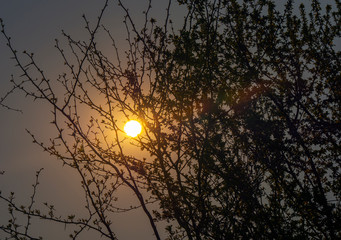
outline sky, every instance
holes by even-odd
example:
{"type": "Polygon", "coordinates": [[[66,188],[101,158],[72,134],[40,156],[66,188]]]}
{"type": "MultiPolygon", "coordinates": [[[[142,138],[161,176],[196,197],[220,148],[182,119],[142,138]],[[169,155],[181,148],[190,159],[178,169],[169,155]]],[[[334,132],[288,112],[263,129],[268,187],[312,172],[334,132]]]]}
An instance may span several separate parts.
{"type": "MultiPolygon", "coordinates": [[[[22,110],[23,114],[0,108],[0,171],[5,171],[4,175],[0,177],[0,189],[4,195],[8,195],[11,191],[15,192],[18,204],[28,204],[35,177],[35,172],[41,168],[45,168],[42,173],[38,190],[37,204],[47,202],[54,204],[57,210],[62,214],[81,213],[83,208],[83,193],[80,187],[80,180],[71,169],[62,166],[61,162],[41,151],[39,147],[32,143],[31,138],[24,129],[28,129],[42,138],[46,138],[52,130],[49,111],[43,103],[33,102],[19,94],[13,94],[7,103],[12,106],[22,110]]],[[[12,38],[13,44],[19,53],[25,50],[34,53],[41,67],[50,79],[55,79],[62,70],[63,61],[54,46],[56,38],[62,39],[61,31],[63,30],[79,39],[87,39],[85,32],[82,14],[86,15],[90,22],[94,22],[99,14],[104,2],[99,0],[61,0],[57,1],[35,0],[0,0],[0,17],[4,22],[7,34],[12,38]]],[[[113,228],[119,239],[152,239],[152,230],[141,210],[119,215],[113,219],[113,228]]],[[[9,82],[12,73],[16,78],[20,75],[15,67],[14,61],[10,59],[11,54],[6,45],[5,39],[1,34],[0,39],[0,98],[11,88],[9,82]]],[[[112,0],[104,17],[104,24],[109,27],[112,33],[118,41],[119,46],[125,45],[124,40],[123,12],[112,0]]],[[[51,240],[68,239],[69,231],[64,231],[64,226],[36,221],[32,227],[32,232],[51,240]]],[[[133,14],[134,21],[139,22],[142,10],[147,6],[147,1],[126,0],[125,2],[133,14]]],[[[166,7],[164,0],[153,3],[153,13],[157,19],[164,15],[166,7]]],[[[0,200],[0,224],[5,224],[8,219],[7,206],[0,200]]],[[[84,234],[80,239],[97,239],[97,235],[84,234]]],[[[133,198],[132,194],[128,191],[122,195],[128,201],[133,198]]],[[[0,239],[5,239],[3,234],[0,230],[0,239]]]]}
{"type": "MultiPolygon", "coordinates": [[[[37,146],[33,142],[24,129],[28,129],[34,133],[44,133],[42,137],[46,137],[51,131],[50,116],[45,105],[38,102],[33,102],[19,94],[13,94],[7,103],[23,110],[23,114],[0,108],[0,171],[5,171],[5,175],[0,176],[0,189],[6,196],[12,191],[16,192],[18,203],[27,204],[32,190],[31,185],[34,181],[36,171],[43,167],[38,193],[38,201],[52,203],[60,213],[65,214],[74,212],[81,213],[83,209],[78,200],[83,198],[79,180],[70,169],[63,167],[59,161],[45,153],[37,146]]],[[[86,38],[82,14],[86,15],[91,22],[95,21],[105,1],[97,0],[60,0],[56,1],[36,0],[0,0],[0,16],[5,24],[7,34],[12,37],[14,45],[19,52],[26,50],[34,53],[38,62],[51,79],[56,78],[62,71],[63,61],[54,46],[56,38],[62,39],[61,29],[80,39],[86,38]]],[[[152,231],[142,211],[137,211],[126,214],[121,214],[113,219],[114,229],[119,239],[134,239],[147,240],[152,239],[152,231]]],[[[0,98],[10,89],[9,81],[12,73],[15,77],[19,75],[6,44],[4,37],[0,35],[0,98]]],[[[124,46],[123,12],[112,0],[104,19],[104,24],[110,27],[111,32],[118,40],[118,46],[124,46]]],[[[47,224],[37,221],[33,227],[33,232],[52,240],[67,239],[68,231],[64,232],[64,225],[47,224]]],[[[126,4],[133,13],[133,18],[137,23],[141,18],[141,13],[147,2],[142,0],[125,0],[126,4]]],[[[154,0],[152,14],[157,19],[163,18],[165,11],[165,0],[154,0]]],[[[0,225],[7,222],[8,216],[4,214],[7,210],[7,206],[0,201],[0,225]]],[[[172,13],[174,18],[181,22],[181,10],[175,9],[172,13]]],[[[85,234],[81,239],[96,239],[95,235],[85,234]]],[[[127,199],[133,198],[132,194],[127,192],[123,197],[127,199]]],[[[5,237],[0,231],[0,240],[5,237]]]]}

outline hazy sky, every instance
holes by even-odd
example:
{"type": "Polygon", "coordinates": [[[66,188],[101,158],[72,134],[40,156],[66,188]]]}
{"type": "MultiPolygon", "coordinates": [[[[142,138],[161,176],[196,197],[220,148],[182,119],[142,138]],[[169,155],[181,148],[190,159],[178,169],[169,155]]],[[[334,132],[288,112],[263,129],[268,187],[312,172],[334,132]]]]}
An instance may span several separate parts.
{"type": "MultiPolygon", "coordinates": [[[[84,203],[84,198],[80,185],[80,181],[70,169],[61,166],[61,162],[41,151],[39,147],[33,144],[31,138],[26,132],[26,128],[40,136],[46,137],[51,130],[49,110],[43,104],[26,99],[19,94],[15,94],[9,99],[8,103],[23,110],[24,114],[16,113],[0,107],[0,171],[6,171],[5,175],[0,177],[0,188],[6,196],[11,190],[17,193],[17,200],[19,204],[27,204],[32,190],[31,185],[34,181],[36,170],[44,167],[38,192],[38,201],[52,203],[61,214],[81,213],[84,203]]],[[[89,39],[85,34],[84,21],[81,17],[83,13],[93,22],[97,17],[105,1],[93,0],[60,0],[56,1],[36,0],[0,0],[0,16],[4,21],[8,34],[12,37],[14,45],[19,52],[26,50],[34,53],[38,62],[51,79],[55,78],[62,72],[61,67],[64,63],[54,46],[54,38],[62,38],[61,29],[79,39],[89,39]]],[[[142,212],[138,210],[128,214],[117,215],[113,220],[114,229],[120,239],[152,239],[152,230],[142,212]]],[[[1,34],[0,39],[0,98],[10,89],[9,80],[12,73],[17,77],[19,72],[14,68],[14,61],[10,59],[11,55],[4,38],[1,34]]],[[[124,32],[122,11],[112,0],[104,19],[104,23],[108,26],[119,43],[123,44],[124,32]]],[[[68,239],[69,232],[63,232],[65,226],[53,224],[44,224],[36,221],[31,231],[38,233],[47,239],[68,239]]],[[[133,13],[142,11],[146,7],[147,1],[139,0],[127,0],[126,3],[133,13]]],[[[153,6],[154,15],[164,15],[165,9],[165,1],[157,0],[153,6]]],[[[0,224],[6,223],[9,216],[5,214],[8,207],[0,201],[0,224]]],[[[81,239],[98,239],[85,233],[81,239]]],[[[134,197],[128,190],[124,197],[128,200],[134,197]]],[[[134,19],[139,20],[141,15],[133,14],[134,19]]],[[[4,235],[0,231],[0,239],[4,239],[4,235]]]]}
{"type": "MultiPolygon", "coordinates": [[[[44,167],[38,194],[38,201],[53,203],[61,214],[68,214],[81,212],[83,205],[83,194],[80,187],[80,181],[70,169],[61,166],[60,162],[42,152],[40,148],[33,144],[29,135],[25,132],[26,128],[39,135],[43,133],[42,137],[47,136],[52,126],[48,124],[50,116],[46,106],[37,102],[33,103],[29,100],[24,98],[19,94],[15,94],[7,101],[11,106],[18,107],[23,110],[24,114],[13,112],[0,107],[0,171],[6,171],[5,175],[0,177],[0,188],[5,195],[12,191],[16,191],[18,203],[28,204],[31,189],[31,185],[34,181],[35,171],[44,167]]],[[[61,67],[63,62],[54,46],[54,38],[62,38],[61,32],[62,28],[68,33],[80,39],[84,36],[84,23],[81,17],[83,13],[92,21],[98,16],[104,1],[94,0],[0,0],[0,16],[4,21],[8,34],[12,37],[14,45],[18,51],[26,50],[34,52],[39,63],[51,79],[55,78],[62,72],[61,67]]],[[[119,215],[113,219],[113,225],[119,239],[127,240],[132,239],[147,240],[151,239],[152,232],[146,218],[141,211],[119,215]]],[[[10,59],[10,52],[6,45],[4,37],[0,34],[0,98],[10,89],[9,81],[11,74],[18,76],[18,72],[14,67],[14,61],[10,59]]],[[[103,21],[110,29],[115,37],[119,39],[119,44],[123,44],[124,32],[122,11],[112,1],[103,21]]],[[[52,240],[67,239],[68,232],[63,233],[64,225],[47,225],[39,222],[34,226],[33,231],[52,240]]],[[[165,0],[154,0],[152,13],[158,19],[165,14],[165,0]]],[[[125,0],[132,12],[140,12],[145,8],[147,1],[141,0],[125,0]]],[[[5,223],[9,217],[5,214],[8,208],[0,200],[0,224],[5,223]]],[[[181,22],[181,12],[177,9],[173,11],[173,16],[181,22]]],[[[84,235],[82,239],[97,239],[93,236],[84,235]]],[[[132,198],[132,194],[127,192],[125,198],[132,198]]],[[[134,15],[138,23],[141,15],[134,15]]],[[[0,239],[5,238],[0,231],[0,239]]]]}

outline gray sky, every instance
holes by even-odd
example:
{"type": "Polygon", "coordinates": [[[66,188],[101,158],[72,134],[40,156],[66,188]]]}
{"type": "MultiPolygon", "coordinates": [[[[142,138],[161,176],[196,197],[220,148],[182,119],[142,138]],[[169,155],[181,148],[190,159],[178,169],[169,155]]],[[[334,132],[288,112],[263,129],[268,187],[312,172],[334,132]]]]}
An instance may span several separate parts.
{"type": "MultiPolygon", "coordinates": [[[[41,151],[39,147],[33,144],[31,138],[26,132],[26,128],[44,139],[52,132],[53,126],[49,124],[50,118],[49,111],[44,104],[32,101],[18,94],[14,94],[7,103],[23,110],[24,114],[17,113],[0,107],[0,170],[6,172],[4,176],[0,176],[0,188],[6,196],[11,191],[16,192],[18,204],[27,204],[32,190],[31,185],[34,181],[36,171],[42,167],[45,169],[42,174],[37,198],[38,202],[48,202],[55,205],[57,210],[62,214],[81,213],[83,209],[84,201],[83,193],[80,187],[80,181],[72,170],[61,166],[61,162],[41,151]]],[[[0,16],[4,21],[8,34],[12,37],[14,45],[19,52],[25,51],[34,52],[38,62],[50,78],[55,79],[62,71],[63,61],[54,46],[54,38],[62,39],[61,29],[79,39],[89,38],[85,35],[84,23],[82,17],[83,12],[93,23],[97,17],[105,1],[93,0],[61,0],[57,1],[35,0],[0,0],[0,16]]],[[[125,214],[120,214],[113,218],[113,225],[119,239],[152,239],[152,230],[141,210],[125,214]]],[[[12,73],[17,78],[19,73],[14,66],[14,61],[10,59],[11,55],[4,38],[1,34],[0,39],[0,96],[4,95],[10,88],[9,81],[12,73]]],[[[113,34],[118,40],[119,45],[123,45],[124,33],[122,10],[117,7],[112,1],[104,19],[105,25],[109,27],[113,34]]],[[[69,231],[64,232],[64,226],[39,222],[33,222],[32,232],[52,240],[63,239],[68,239],[69,231]]],[[[127,4],[133,13],[142,11],[145,7],[147,2],[142,0],[125,0],[127,4]]],[[[165,11],[165,1],[157,0],[153,6],[154,13],[163,15],[165,11]]],[[[0,200],[0,224],[6,223],[9,216],[5,214],[8,207],[0,200]]],[[[123,200],[128,201],[133,198],[132,193],[126,191],[123,195],[123,200]]],[[[96,235],[83,234],[82,239],[98,239],[96,235]]],[[[133,16],[138,22],[140,15],[134,14],[133,16]]],[[[4,239],[4,235],[0,231],[0,239],[4,239]]]]}
{"type": "MultiPolygon", "coordinates": [[[[37,201],[53,203],[61,214],[81,213],[84,199],[80,185],[80,181],[70,169],[61,166],[59,161],[42,152],[40,148],[33,144],[29,135],[25,132],[26,128],[39,136],[43,133],[42,138],[47,137],[51,131],[52,127],[49,123],[50,115],[45,105],[38,102],[33,103],[19,94],[15,94],[7,101],[11,106],[18,107],[23,110],[24,114],[13,112],[0,107],[0,171],[6,171],[5,175],[0,177],[0,188],[5,195],[12,191],[17,193],[18,204],[27,204],[31,191],[31,185],[34,181],[35,171],[44,166],[37,201]]],[[[99,13],[104,1],[94,0],[60,0],[56,1],[38,0],[0,0],[0,16],[4,21],[8,34],[12,36],[13,42],[18,51],[27,50],[35,53],[38,62],[51,79],[57,78],[58,74],[63,72],[62,68],[63,62],[54,46],[54,38],[61,38],[61,29],[82,40],[84,36],[84,23],[81,16],[83,12],[93,23],[99,13]]],[[[146,218],[140,210],[131,213],[119,215],[113,218],[113,225],[119,239],[132,239],[147,240],[152,239],[152,232],[146,218]]],[[[10,88],[9,80],[11,75],[18,76],[18,72],[14,66],[14,61],[10,59],[10,53],[6,45],[5,40],[1,34],[0,39],[0,97],[4,95],[10,88]]],[[[124,28],[122,22],[123,18],[122,11],[112,2],[104,18],[105,25],[109,27],[113,34],[119,40],[119,44],[124,45],[124,28]]],[[[32,230],[47,239],[67,239],[69,232],[64,232],[64,225],[44,224],[36,221],[32,230]]],[[[152,14],[158,19],[165,14],[165,0],[154,0],[152,14]]],[[[142,12],[146,5],[146,0],[125,0],[133,12],[142,12]]],[[[8,220],[7,211],[7,206],[0,201],[0,225],[8,220]]],[[[181,22],[181,18],[177,8],[172,14],[181,22]]],[[[127,200],[133,198],[131,193],[125,192],[123,198],[127,200]]],[[[81,239],[96,239],[98,237],[86,234],[81,239]]],[[[133,14],[138,23],[141,15],[133,14]]],[[[0,239],[5,238],[0,231],[0,239]]]]}

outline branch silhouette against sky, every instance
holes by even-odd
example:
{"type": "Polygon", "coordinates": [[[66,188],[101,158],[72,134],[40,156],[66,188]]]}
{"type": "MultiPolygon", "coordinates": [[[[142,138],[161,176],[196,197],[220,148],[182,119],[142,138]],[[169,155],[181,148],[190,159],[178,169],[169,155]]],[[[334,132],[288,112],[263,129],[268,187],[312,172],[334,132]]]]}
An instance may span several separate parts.
{"type": "Polygon", "coordinates": [[[1,33],[0,44],[1,57],[0,117],[0,239],[197,239],[336,239],[341,237],[340,122],[341,84],[340,40],[341,6],[340,1],[332,1],[208,0],[194,0],[130,1],[126,0],[80,1],[39,1],[0,2],[1,33]],[[139,130],[130,134],[125,124],[131,120],[139,130]]]}

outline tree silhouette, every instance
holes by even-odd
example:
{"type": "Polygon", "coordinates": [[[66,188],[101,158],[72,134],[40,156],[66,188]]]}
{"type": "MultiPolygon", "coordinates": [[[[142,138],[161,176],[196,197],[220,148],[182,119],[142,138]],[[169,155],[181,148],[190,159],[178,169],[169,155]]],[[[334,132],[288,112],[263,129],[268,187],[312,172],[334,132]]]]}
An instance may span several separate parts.
{"type": "MultiPolygon", "coordinates": [[[[19,208],[12,197],[0,195],[1,199],[9,203],[10,213],[21,212],[29,218],[36,217],[77,227],[71,238],[75,239],[85,230],[97,231],[105,238],[116,239],[109,216],[118,212],[114,203],[118,188],[126,187],[134,193],[150,224],[156,239],[161,239],[157,225],[159,221],[167,222],[168,239],[336,239],[341,236],[341,215],[340,202],[341,192],[340,163],[341,105],[340,52],[335,45],[340,39],[340,1],[335,1],[335,10],[329,5],[322,9],[318,0],[312,0],[308,13],[303,3],[299,8],[299,14],[295,14],[293,1],[287,1],[283,11],[279,10],[271,0],[178,0],[177,4],[184,5],[187,10],[182,27],[176,30],[170,18],[171,0],[162,24],[149,16],[150,5],[145,12],[145,23],[141,29],[137,28],[123,2],[117,1],[126,13],[125,22],[129,46],[125,56],[121,55],[113,37],[100,21],[109,1],[107,1],[94,27],[84,17],[90,40],[80,42],[64,32],[68,51],[56,40],[56,46],[69,69],[55,81],[48,80],[30,53],[24,52],[27,61],[23,60],[15,50],[2,24],[2,32],[23,75],[21,79],[13,81],[13,91],[22,91],[28,98],[49,102],[53,115],[53,124],[58,134],[46,143],[40,142],[36,136],[30,133],[36,143],[79,174],[86,197],[87,219],[75,216],[59,217],[52,206],[47,203],[48,213],[33,207],[36,185],[30,206],[19,208]],[[137,119],[143,124],[143,133],[135,138],[127,138],[122,132],[121,119],[137,119]],[[96,35],[100,31],[106,32],[116,53],[116,59],[112,60],[98,47],[96,35]],[[124,148],[129,142],[140,149],[141,154],[135,155],[124,148]]],[[[35,239],[28,234],[29,220],[26,227],[19,227],[12,218],[8,225],[0,227],[14,239],[35,239]]]]}

